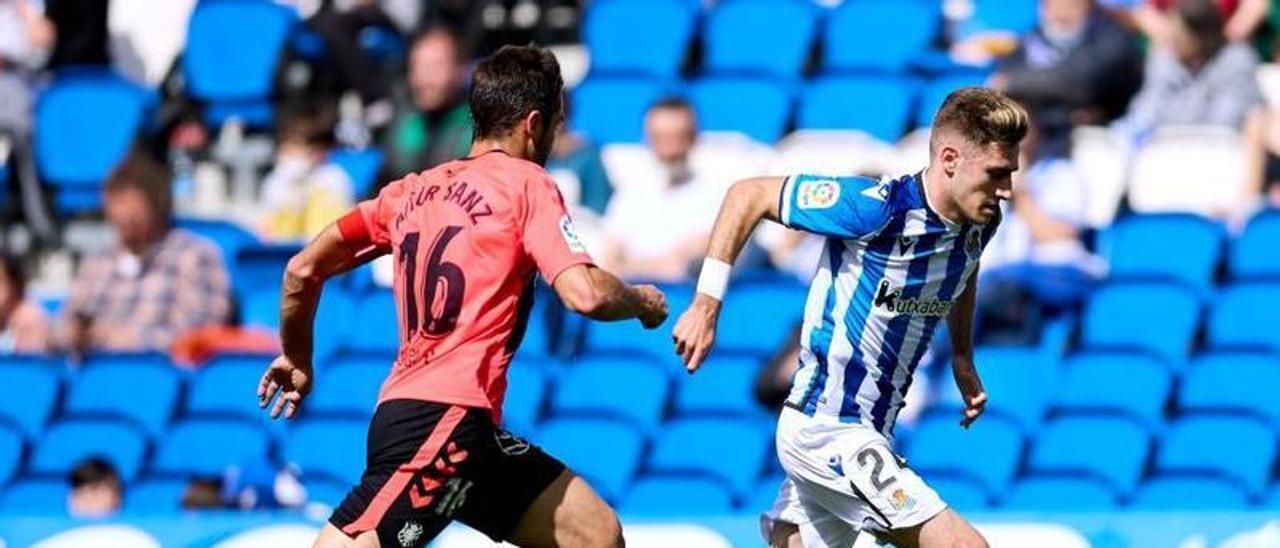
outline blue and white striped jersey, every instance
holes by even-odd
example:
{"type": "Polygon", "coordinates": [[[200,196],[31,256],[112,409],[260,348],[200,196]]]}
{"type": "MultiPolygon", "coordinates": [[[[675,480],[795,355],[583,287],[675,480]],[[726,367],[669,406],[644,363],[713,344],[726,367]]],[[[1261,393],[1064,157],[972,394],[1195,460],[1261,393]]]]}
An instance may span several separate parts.
{"type": "Polygon", "coordinates": [[[985,225],[956,224],[942,218],[928,206],[921,173],[892,180],[850,177],[791,176],[785,180],[780,198],[780,218],[786,226],[827,237],[825,248],[809,290],[802,327],[800,363],[786,404],[808,415],[831,417],[843,422],[866,424],[889,438],[914,372],[939,322],[944,320],[979,263],[980,254],[999,224],[999,216],[985,225]]]}

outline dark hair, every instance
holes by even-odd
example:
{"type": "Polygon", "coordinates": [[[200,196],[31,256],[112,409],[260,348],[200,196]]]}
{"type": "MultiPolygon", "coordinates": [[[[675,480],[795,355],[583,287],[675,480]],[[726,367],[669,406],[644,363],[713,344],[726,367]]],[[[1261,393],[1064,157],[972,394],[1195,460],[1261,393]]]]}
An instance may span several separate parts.
{"type": "Polygon", "coordinates": [[[106,482],[114,482],[118,485],[120,480],[115,467],[106,459],[99,457],[91,457],[79,463],[70,473],[69,480],[73,489],[88,485],[106,482]]]}
{"type": "Polygon", "coordinates": [[[1187,31],[1194,39],[1200,52],[1207,57],[1211,56],[1224,46],[1226,42],[1224,31],[1225,20],[1215,0],[1179,0],[1174,7],[1173,12],[1176,17],[1181,20],[1187,31]]]}
{"type": "Polygon", "coordinates": [[[693,114],[694,110],[691,103],[683,97],[673,95],[669,96],[665,96],[652,103],[646,112],[661,109],[670,109],[683,110],[693,114]]]}
{"type": "Polygon", "coordinates": [[[329,148],[335,144],[334,130],[336,123],[336,111],[331,103],[324,102],[307,102],[293,107],[282,114],[277,138],[282,142],[289,140],[302,142],[312,146],[329,148]]]}
{"type": "Polygon", "coordinates": [[[172,197],[170,187],[170,174],[167,168],[140,150],[134,150],[128,154],[122,162],[114,168],[105,181],[103,191],[109,193],[127,189],[135,189],[142,192],[160,221],[165,222],[170,221],[172,209],[172,197]]]}
{"type": "Polygon", "coordinates": [[[499,137],[507,134],[529,113],[536,110],[541,112],[547,123],[552,123],[559,111],[563,88],[563,81],[558,62],[550,51],[533,46],[504,46],[479,64],[475,71],[469,98],[470,110],[474,123],[475,139],[499,137]]]}
{"type": "Polygon", "coordinates": [[[1014,100],[995,90],[979,87],[966,87],[954,91],[948,95],[934,117],[933,128],[935,133],[943,129],[955,131],[967,140],[980,145],[996,142],[1005,145],[1018,145],[1028,132],[1029,116],[1026,110],[1014,100]]]}
{"type": "Polygon", "coordinates": [[[25,271],[18,257],[7,253],[0,254],[0,267],[8,281],[13,287],[16,300],[21,301],[26,291],[27,281],[25,271]]]}

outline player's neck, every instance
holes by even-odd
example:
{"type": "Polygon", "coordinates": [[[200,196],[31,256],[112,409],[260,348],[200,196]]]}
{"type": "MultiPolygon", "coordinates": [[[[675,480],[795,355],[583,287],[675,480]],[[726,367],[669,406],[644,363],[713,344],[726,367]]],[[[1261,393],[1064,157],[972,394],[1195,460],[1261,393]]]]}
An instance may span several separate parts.
{"type": "Polygon", "coordinates": [[[926,205],[946,221],[956,225],[960,224],[961,215],[954,203],[948,199],[945,189],[946,182],[943,180],[944,174],[939,170],[927,166],[922,175],[926,205]]]}
{"type": "Polygon", "coordinates": [[[523,140],[517,139],[483,139],[473,141],[468,155],[469,158],[474,158],[486,153],[496,151],[500,151],[510,156],[517,158],[524,158],[525,148],[523,140]]]}

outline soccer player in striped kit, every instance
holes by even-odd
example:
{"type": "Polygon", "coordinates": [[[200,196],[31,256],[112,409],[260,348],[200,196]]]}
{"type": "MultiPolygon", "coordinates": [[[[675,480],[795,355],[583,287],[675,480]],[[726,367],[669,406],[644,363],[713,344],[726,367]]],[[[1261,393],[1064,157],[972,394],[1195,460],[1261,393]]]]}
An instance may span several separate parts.
{"type": "Polygon", "coordinates": [[[1018,168],[1018,147],[1028,128],[1028,113],[1010,98],[988,88],[961,88],[948,96],[935,116],[930,141],[930,165],[922,172],[893,179],[801,175],[739,180],[726,197],[715,225],[695,299],[673,329],[674,344],[690,372],[696,371],[712,347],[730,267],[761,218],[826,237],[825,250],[810,287],[802,326],[800,363],[778,425],[776,441],[779,458],[787,475],[773,508],[764,516],[770,546],[850,546],[863,530],[898,546],[986,546],[985,540],[908,467],[893,449],[893,427],[915,370],[937,326],[945,317],[953,345],[953,371],[966,406],[960,425],[967,428],[983,411],[987,397],[973,363],[971,333],[979,256],[1000,222],[1000,202],[1012,197],[1012,175],[1018,168]]]}

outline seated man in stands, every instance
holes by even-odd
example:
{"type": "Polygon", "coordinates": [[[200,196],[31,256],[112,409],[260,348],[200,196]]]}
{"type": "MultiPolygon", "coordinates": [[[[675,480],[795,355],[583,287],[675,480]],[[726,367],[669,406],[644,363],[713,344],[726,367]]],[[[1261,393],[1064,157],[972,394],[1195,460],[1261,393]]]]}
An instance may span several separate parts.
{"type": "Polygon", "coordinates": [[[81,518],[95,518],[108,516],[119,511],[122,501],[122,485],[117,472],[111,463],[101,458],[90,458],[78,464],[70,473],[69,480],[71,489],[67,499],[69,515],[81,518]]]}
{"type": "Polygon", "coordinates": [[[102,191],[105,216],[115,232],[115,242],[82,262],[63,312],[59,342],[62,349],[77,355],[90,351],[168,351],[176,337],[191,329],[224,323],[230,312],[229,281],[219,251],[209,241],[172,226],[169,175],[163,167],[140,153],[132,153],[109,176],[102,191]]]}

